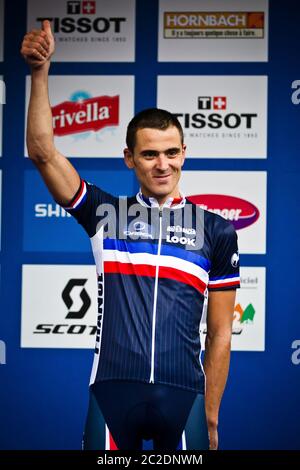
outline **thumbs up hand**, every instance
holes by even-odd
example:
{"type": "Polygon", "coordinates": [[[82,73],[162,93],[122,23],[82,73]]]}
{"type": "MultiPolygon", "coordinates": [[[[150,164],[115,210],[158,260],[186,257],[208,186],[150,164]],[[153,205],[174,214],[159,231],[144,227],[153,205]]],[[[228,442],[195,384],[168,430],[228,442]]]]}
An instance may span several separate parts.
{"type": "Polygon", "coordinates": [[[53,35],[51,29],[51,24],[48,20],[44,20],[42,24],[42,29],[38,30],[33,30],[26,34],[24,37],[20,51],[26,62],[33,68],[39,68],[50,62],[50,59],[55,49],[55,43],[53,35]]]}

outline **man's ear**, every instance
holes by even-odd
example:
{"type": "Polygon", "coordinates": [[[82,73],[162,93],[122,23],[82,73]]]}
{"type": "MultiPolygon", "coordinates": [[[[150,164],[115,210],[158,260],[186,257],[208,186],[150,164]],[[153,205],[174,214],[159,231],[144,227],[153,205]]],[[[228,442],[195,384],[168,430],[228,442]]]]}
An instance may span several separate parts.
{"type": "Polygon", "coordinates": [[[134,162],[134,158],[132,152],[127,148],[125,148],[123,152],[124,154],[124,158],[126,166],[130,169],[133,169],[135,165],[134,162]]]}
{"type": "Polygon", "coordinates": [[[182,159],[183,157],[182,161],[182,165],[181,166],[183,167],[185,161],[186,155],[186,145],[184,144],[183,143],[182,150],[183,148],[182,153],[182,159]]]}

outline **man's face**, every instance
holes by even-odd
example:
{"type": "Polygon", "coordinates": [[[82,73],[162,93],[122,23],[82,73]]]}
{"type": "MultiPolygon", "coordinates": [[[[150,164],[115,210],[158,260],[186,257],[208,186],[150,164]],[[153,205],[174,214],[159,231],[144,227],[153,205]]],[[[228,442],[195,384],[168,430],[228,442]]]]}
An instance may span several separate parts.
{"type": "Polygon", "coordinates": [[[125,162],[129,168],[134,168],[138,179],[140,183],[143,194],[148,197],[153,196],[162,204],[168,197],[179,197],[178,185],[185,156],[185,152],[186,146],[181,144],[181,139],[178,129],[174,126],[170,126],[165,130],[161,130],[149,128],[138,129],[136,136],[136,143],[133,154],[127,149],[124,150],[125,162]]]}

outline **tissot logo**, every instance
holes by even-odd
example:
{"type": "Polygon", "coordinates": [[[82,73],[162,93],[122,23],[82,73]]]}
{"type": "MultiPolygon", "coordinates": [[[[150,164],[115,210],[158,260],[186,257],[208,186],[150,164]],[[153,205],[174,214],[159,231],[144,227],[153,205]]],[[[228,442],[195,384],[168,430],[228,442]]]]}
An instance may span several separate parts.
{"type": "Polygon", "coordinates": [[[67,4],[67,14],[96,14],[96,2],[94,1],[68,1],[67,4]]]}
{"type": "Polygon", "coordinates": [[[218,129],[222,128],[233,129],[237,129],[242,126],[250,130],[253,128],[253,124],[258,115],[257,113],[235,112],[226,113],[228,101],[226,96],[199,96],[197,100],[198,110],[203,111],[200,113],[198,112],[194,113],[173,113],[181,122],[185,129],[193,128],[200,129],[207,127],[211,129],[218,129]],[[217,112],[210,112],[212,111],[219,111],[217,112]]]}
{"type": "Polygon", "coordinates": [[[227,97],[223,96],[207,97],[209,96],[201,96],[199,97],[198,98],[198,109],[204,110],[208,110],[212,109],[217,110],[225,110],[227,106],[227,97]]]}
{"type": "Polygon", "coordinates": [[[63,17],[40,17],[36,18],[37,21],[42,23],[47,18],[52,24],[54,33],[71,33],[75,32],[80,33],[87,33],[91,32],[98,33],[106,33],[109,31],[116,33],[121,33],[121,25],[126,21],[126,17],[101,17],[91,18],[87,16],[96,15],[96,1],[67,1],[66,6],[66,14],[71,16],[63,17]],[[80,15],[84,15],[81,18],[80,15]]]}

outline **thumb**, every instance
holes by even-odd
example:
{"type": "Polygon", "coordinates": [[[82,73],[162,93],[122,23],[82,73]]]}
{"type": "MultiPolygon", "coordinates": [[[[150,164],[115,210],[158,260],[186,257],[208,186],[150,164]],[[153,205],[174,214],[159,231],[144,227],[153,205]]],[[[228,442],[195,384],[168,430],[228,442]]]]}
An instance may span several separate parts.
{"type": "Polygon", "coordinates": [[[50,38],[53,37],[51,28],[51,24],[49,20],[44,20],[42,24],[42,28],[50,38]]]}

